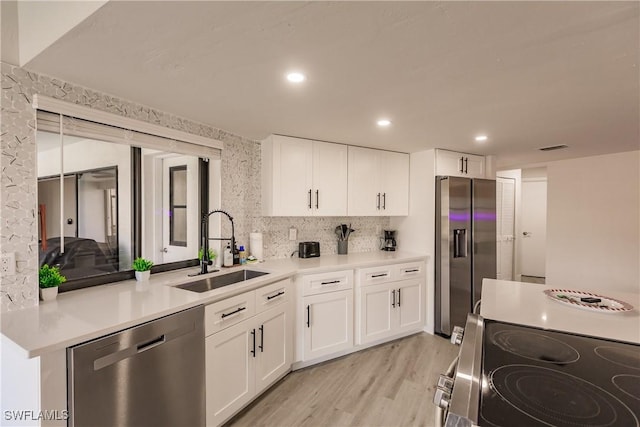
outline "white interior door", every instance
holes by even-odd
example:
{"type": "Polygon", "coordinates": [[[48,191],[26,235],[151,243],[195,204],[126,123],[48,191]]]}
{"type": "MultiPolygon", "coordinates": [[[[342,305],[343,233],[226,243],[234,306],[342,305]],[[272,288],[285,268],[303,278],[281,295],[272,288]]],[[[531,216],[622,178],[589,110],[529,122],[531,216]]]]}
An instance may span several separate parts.
{"type": "Polygon", "coordinates": [[[163,159],[163,228],[163,263],[172,262],[196,258],[198,253],[198,238],[200,225],[199,218],[198,183],[198,158],[190,156],[176,156],[163,159]]]}
{"type": "Polygon", "coordinates": [[[515,213],[515,179],[497,177],[496,181],[497,215],[497,279],[504,280],[513,280],[514,253],[515,213]]]}
{"type": "Polygon", "coordinates": [[[523,180],[522,185],[522,250],[521,269],[522,275],[528,276],[545,277],[546,225],[547,201],[547,183],[546,179],[537,179],[523,180]]]}

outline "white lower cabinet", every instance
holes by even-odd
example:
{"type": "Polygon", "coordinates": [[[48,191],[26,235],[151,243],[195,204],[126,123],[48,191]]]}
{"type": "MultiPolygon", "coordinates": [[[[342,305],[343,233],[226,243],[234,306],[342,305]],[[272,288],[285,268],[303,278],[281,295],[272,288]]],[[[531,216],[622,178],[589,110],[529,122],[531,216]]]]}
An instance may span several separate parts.
{"type": "MultiPolygon", "coordinates": [[[[276,298],[285,298],[280,303],[249,318],[210,335],[205,338],[206,371],[206,426],[218,426],[230,418],[260,393],[290,370],[293,352],[293,337],[291,325],[291,311],[286,297],[287,287],[273,288],[271,301],[276,302],[276,298]]],[[[259,298],[261,289],[249,293],[259,298]]]]}
{"type": "Polygon", "coordinates": [[[353,346],[353,289],[333,292],[303,297],[303,309],[304,319],[298,319],[298,322],[304,321],[303,346],[303,355],[302,360],[307,361],[349,349],[353,346]]]}
{"type": "Polygon", "coordinates": [[[375,273],[382,267],[365,269],[358,272],[356,292],[357,297],[356,306],[356,345],[364,345],[373,343],[409,332],[416,332],[424,328],[425,316],[425,300],[426,279],[422,265],[413,265],[389,266],[389,272],[385,275],[375,273]],[[408,277],[404,280],[396,280],[401,277],[408,277]],[[374,283],[375,279],[382,283],[374,283]]]}

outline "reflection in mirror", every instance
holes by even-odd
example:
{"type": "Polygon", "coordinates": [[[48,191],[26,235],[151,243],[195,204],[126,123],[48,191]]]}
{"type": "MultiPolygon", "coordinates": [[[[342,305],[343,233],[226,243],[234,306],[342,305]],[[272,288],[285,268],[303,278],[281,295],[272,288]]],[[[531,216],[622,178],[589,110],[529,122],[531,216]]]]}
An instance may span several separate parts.
{"type": "MultiPolygon", "coordinates": [[[[62,291],[109,282],[108,274],[131,271],[132,260],[137,254],[153,261],[156,266],[169,263],[180,263],[162,268],[166,270],[193,265],[198,256],[200,241],[200,215],[206,191],[209,211],[220,207],[221,178],[221,162],[219,156],[203,147],[203,154],[215,158],[202,162],[191,146],[192,154],[180,154],[160,149],[140,148],[129,145],[129,138],[137,138],[144,143],[149,143],[149,135],[132,133],[124,134],[121,129],[68,118],[62,122],[70,135],[54,133],[60,124],[57,115],[38,112],[39,129],[36,136],[38,155],[38,203],[39,263],[58,266],[69,281],[62,286],[62,291]],[[208,187],[200,186],[201,173],[209,176],[208,187]],[[139,190],[140,200],[133,197],[139,190]],[[94,139],[103,136],[107,141],[94,139]]],[[[210,218],[210,230],[220,230],[219,218],[210,218]]],[[[117,280],[130,278],[127,272],[113,277],[117,280]]],[[[164,146],[164,140],[159,138],[157,146],[164,146]]],[[[215,243],[211,248],[219,252],[219,248],[215,243]]]]}
{"type": "Polygon", "coordinates": [[[142,248],[142,256],[158,264],[181,261],[197,258],[200,228],[199,215],[200,209],[199,204],[198,157],[142,148],[142,227],[143,231],[142,248]]]}
{"type": "Polygon", "coordinates": [[[70,280],[131,269],[131,233],[130,182],[130,147],[123,145],[70,136],[63,136],[63,148],[61,157],[60,135],[48,132],[37,131],[38,160],[39,263],[59,266],[62,274],[70,280]],[[60,164],[64,167],[64,186],[60,187],[60,164]]]}

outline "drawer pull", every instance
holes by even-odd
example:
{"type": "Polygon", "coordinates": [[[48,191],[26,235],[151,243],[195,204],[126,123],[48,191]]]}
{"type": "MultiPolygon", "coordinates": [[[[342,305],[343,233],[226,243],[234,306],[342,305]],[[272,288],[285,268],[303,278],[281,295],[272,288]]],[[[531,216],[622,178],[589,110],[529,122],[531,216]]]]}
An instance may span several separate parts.
{"type": "Polygon", "coordinates": [[[340,280],[332,280],[334,281],[322,282],[321,281],[321,285],[333,284],[340,283],[340,280]]]}
{"type": "Polygon", "coordinates": [[[385,277],[388,276],[388,273],[381,273],[383,274],[378,274],[370,276],[373,278],[385,277]]]}
{"type": "Polygon", "coordinates": [[[421,271],[417,268],[413,269],[411,269],[409,270],[410,269],[403,271],[406,273],[410,273],[417,272],[421,271]]]}
{"type": "Polygon", "coordinates": [[[285,291],[281,291],[274,295],[268,296],[267,296],[266,300],[270,300],[277,297],[282,295],[285,294],[285,291]]]}
{"type": "Polygon", "coordinates": [[[223,313],[221,316],[222,320],[223,319],[227,317],[231,316],[240,312],[247,309],[245,308],[247,307],[239,307],[239,308],[229,313],[223,313]]]}

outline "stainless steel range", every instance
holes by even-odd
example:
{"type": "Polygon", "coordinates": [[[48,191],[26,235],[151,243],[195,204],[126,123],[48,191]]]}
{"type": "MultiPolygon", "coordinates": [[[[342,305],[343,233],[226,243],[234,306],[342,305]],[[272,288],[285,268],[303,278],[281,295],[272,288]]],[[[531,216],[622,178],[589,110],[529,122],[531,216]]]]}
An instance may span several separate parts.
{"type": "Polygon", "coordinates": [[[441,377],[434,402],[444,409],[445,426],[567,426],[640,426],[640,345],[530,327],[485,319],[470,313],[466,324],[456,373],[441,377]]]}

